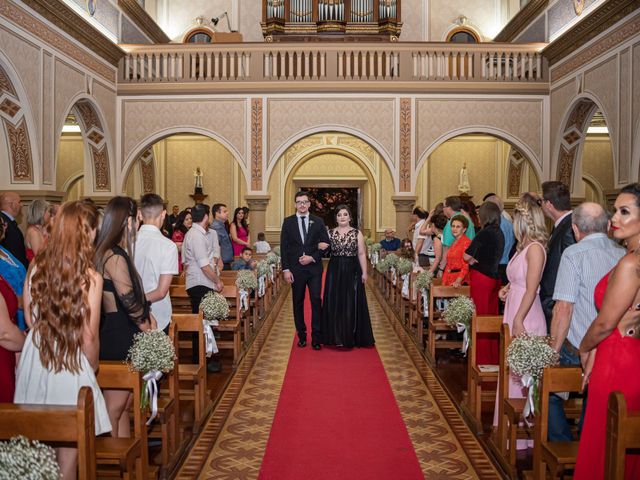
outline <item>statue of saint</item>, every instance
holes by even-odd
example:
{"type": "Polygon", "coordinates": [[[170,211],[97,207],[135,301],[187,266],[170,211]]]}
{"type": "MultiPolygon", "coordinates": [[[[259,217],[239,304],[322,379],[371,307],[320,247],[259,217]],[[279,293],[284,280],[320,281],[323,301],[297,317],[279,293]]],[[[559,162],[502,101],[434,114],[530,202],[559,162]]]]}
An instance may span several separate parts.
{"type": "Polygon", "coordinates": [[[202,178],[203,176],[200,167],[197,167],[194,173],[195,181],[195,186],[194,190],[195,194],[202,194],[203,187],[202,178]]]}
{"type": "Polygon", "coordinates": [[[459,177],[459,182],[458,189],[461,194],[467,194],[471,189],[470,187],[468,174],[466,166],[466,162],[465,162],[460,172],[459,177]]]}

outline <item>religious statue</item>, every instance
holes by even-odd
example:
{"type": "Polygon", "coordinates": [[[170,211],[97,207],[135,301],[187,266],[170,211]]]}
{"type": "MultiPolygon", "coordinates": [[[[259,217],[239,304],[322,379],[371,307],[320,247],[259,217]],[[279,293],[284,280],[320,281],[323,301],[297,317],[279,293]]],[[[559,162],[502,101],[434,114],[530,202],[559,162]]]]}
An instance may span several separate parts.
{"type": "Polygon", "coordinates": [[[462,194],[467,194],[471,190],[469,180],[468,174],[466,166],[466,162],[465,161],[459,175],[459,180],[458,191],[462,194]]]}
{"type": "Polygon", "coordinates": [[[203,177],[200,167],[197,167],[194,173],[195,180],[195,184],[194,193],[197,194],[202,194],[203,192],[202,176],[203,177]]]}

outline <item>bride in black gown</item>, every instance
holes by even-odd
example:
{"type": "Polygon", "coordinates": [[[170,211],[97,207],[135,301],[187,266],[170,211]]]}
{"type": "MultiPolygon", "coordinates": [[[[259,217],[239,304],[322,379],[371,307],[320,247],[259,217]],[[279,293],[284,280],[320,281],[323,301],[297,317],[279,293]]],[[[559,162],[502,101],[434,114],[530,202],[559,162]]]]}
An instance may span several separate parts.
{"type": "Polygon", "coordinates": [[[337,228],[330,230],[329,235],[331,243],[331,256],[326,274],[323,298],[321,330],[324,344],[345,347],[366,347],[373,346],[375,342],[371,325],[365,290],[365,285],[367,278],[367,263],[363,236],[357,229],[350,226],[351,214],[346,204],[336,207],[337,228]]]}

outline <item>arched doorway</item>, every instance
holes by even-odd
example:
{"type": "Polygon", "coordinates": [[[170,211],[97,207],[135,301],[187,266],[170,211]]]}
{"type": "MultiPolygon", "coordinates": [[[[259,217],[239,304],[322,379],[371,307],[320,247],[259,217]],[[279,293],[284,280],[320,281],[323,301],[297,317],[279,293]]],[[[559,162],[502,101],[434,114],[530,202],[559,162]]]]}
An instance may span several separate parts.
{"type": "Polygon", "coordinates": [[[613,152],[608,127],[601,110],[596,110],[591,119],[587,128],[580,162],[578,162],[581,167],[581,176],[583,184],[585,200],[595,202],[606,206],[607,194],[614,190],[614,181],[613,152]]]}
{"type": "Polygon", "coordinates": [[[62,129],[61,136],[58,147],[58,155],[56,165],[56,190],[64,193],[63,200],[78,200],[84,196],[85,184],[85,162],[84,139],[83,139],[80,126],[76,119],[75,113],[71,112],[66,118],[62,129]]]}

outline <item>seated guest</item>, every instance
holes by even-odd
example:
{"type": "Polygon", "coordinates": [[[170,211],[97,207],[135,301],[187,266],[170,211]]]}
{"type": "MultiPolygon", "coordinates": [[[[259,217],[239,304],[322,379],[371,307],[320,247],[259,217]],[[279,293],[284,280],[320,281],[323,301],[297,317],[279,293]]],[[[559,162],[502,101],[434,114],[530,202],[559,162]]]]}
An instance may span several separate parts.
{"type": "Polygon", "coordinates": [[[1,276],[0,278],[0,386],[0,403],[12,403],[15,389],[15,376],[16,356],[15,352],[21,351],[25,340],[25,336],[18,328],[16,322],[16,315],[18,308],[18,300],[10,286],[1,276]]]}
{"type": "Polygon", "coordinates": [[[244,247],[241,253],[241,256],[232,263],[232,270],[252,270],[255,268],[256,262],[255,260],[252,260],[252,249],[248,247],[244,247]]]}
{"type": "Polygon", "coordinates": [[[447,252],[446,263],[442,279],[442,285],[458,287],[469,284],[469,265],[464,259],[464,254],[472,241],[465,235],[466,231],[470,224],[468,219],[463,215],[459,214],[450,219],[451,233],[454,239],[453,243],[447,252]]]}
{"type": "MultiPolygon", "coordinates": [[[[63,205],[54,224],[49,244],[42,254],[36,257],[31,268],[29,291],[24,297],[26,317],[33,326],[25,340],[16,374],[15,403],[76,406],[78,394],[81,387],[88,386],[92,389],[95,418],[95,434],[99,435],[111,431],[111,426],[104,399],[94,372],[98,370],[99,334],[102,287],[103,283],[101,275],[95,270],[92,262],[94,238],[98,219],[95,207],[78,201],[71,201],[63,205]]],[[[76,478],[77,458],[77,449],[63,447],[57,449],[57,458],[63,478],[76,478]]]]}
{"type": "Polygon", "coordinates": [[[182,249],[182,245],[186,234],[192,226],[192,216],[190,210],[183,210],[179,215],[174,227],[171,239],[176,245],[178,250],[178,268],[180,273],[182,273],[182,263],[181,259],[182,249]]]}
{"type": "MultiPolygon", "coordinates": [[[[23,264],[2,245],[0,245],[0,275],[10,286],[18,299],[18,310],[16,316],[19,328],[24,331],[26,327],[22,306],[22,295],[26,273],[26,269],[23,264]]],[[[4,239],[7,227],[7,224],[4,219],[0,217],[0,243],[4,239]]]]}
{"type": "Polygon", "coordinates": [[[0,244],[18,260],[26,269],[29,263],[26,256],[24,237],[17,223],[16,219],[20,214],[22,205],[20,195],[15,192],[5,192],[0,195],[0,217],[5,221],[5,234],[4,239],[0,240],[0,244]]]}
{"type": "Polygon", "coordinates": [[[384,231],[384,239],[379,242],[382,248],[386,251],[394,251],[398,250],[401,246],[401,241],[399,238],[395,237],[395,233],[393,229],[389,228],[384,231]]]}
{"type": "Polygon", "coordinates": [[[40,199],[36,199],[31,203],[27,209],[27,218],[26,220],[28,225],[25,238],[26,255],[29,262],[35,257],[46,244],[47,233],[46,228],[50,219],[50,205],[47,201],[40,199]]]}
{"type": "Polygon", "coordinates": [[[408,259],[417,264],[415,252],[412,242],[410,238],[406,238],[402,240],[399,255],[400,257],[408,259]]]}
{"type": "Polygon", "coordinates": [[[270,244],[266,241],[266,238],[264,232],[259,232],[257,236],[257,240],[254,244],[255,249],[257,254],[261,254],[270,252],[271,248],[270,244]]]}

